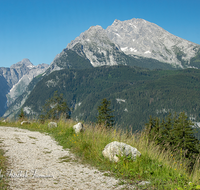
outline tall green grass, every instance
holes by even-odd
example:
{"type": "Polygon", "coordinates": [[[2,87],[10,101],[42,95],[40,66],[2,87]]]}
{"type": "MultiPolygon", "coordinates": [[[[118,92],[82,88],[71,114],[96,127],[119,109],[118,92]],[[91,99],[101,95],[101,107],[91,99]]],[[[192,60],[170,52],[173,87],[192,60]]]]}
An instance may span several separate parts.
{"type": "Polygon", "coordinates": [[[3,190],[7,190],[9,186],[8,187],[8,182],[6,178],[6,172],[8,165],[8,163],[5,156],[4,155],[5,152],[1,149],[0,150],[0,189],[3,190]]]}
{"type": "Polygon", "coordinates": [[[61,119],[58,122],[58,128],[48,128],[48,121],[42,124],[36,121],[28,125],[21,126],[19,122],[6,123],[7,126],[13,126],[46,133],[50,135],[64,148],[68,148],[78,157],[81,162],[89,164],[96,167],[100,170],[107,171],[106,175],[114,176],[131,184],[137,184],[142,181],[150,181],[150,185],[146,189],[196,189],[200,189],[200,181],[199,160],[196,161],[196,165],[192,172],[189,172],[188,167],[186,166],[190,164],[176,159],[176,155],[173,155],[169,152],[160,149],[160,147],[148,142],[145,132],[135,133],[125,132],[119,129],[112,128],[110,129],[101,126],[88,124],[84,124],[85,131],[79,134],[75,134],[72,127],[77,122],[70,120],[65,121],[61,119]],[[141,156],[134,161],[129,158],[121,156],[119,163],[112,162],[102,156],[102,152],[105,146],[112,141],[118,141],[126,143],[136,148],[141,152],[141,156]]]}

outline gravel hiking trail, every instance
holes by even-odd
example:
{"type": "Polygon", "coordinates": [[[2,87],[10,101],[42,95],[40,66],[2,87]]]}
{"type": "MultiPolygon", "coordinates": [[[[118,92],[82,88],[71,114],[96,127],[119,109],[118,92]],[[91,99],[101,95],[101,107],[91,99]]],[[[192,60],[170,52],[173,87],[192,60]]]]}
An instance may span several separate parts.
{"type": "MultiPolygon", "coordinates": [[[[6,152],[4,156],[8,156],[9,167],[7,173],[4,177],[8,179],[9,183],[10,189],[17,190],[49,190],[53,189],[64,190],[107,190],[112,189],[116,190],[121,189],[129,189],[126,185],[119,185],[120,181],[112,177],[105,176],[103,172],[101,172],[96,169],[78,162],[73,154],[68,150],[63,149],[60,145],[48,135],[43,133],[30,131],[23,129],[11,127],[6,127],[0,126],[0,139],[2,147],[6,152]]],[[[134,189],[134,187],[130,188],[130,189],[134,189]]]]}

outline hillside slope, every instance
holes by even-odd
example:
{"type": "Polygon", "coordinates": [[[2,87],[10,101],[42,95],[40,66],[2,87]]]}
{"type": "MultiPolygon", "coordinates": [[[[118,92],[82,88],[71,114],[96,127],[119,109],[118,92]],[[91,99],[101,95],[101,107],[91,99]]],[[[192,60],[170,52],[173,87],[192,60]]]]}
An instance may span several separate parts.
{"type": "Polygon", "coordinates": [[[68,105],[73,108],[72,117],[77,120],[85,120],[95,122],[97,114],[97,108],[104,97],[111,101],[111,107],[114,111],[116,123],[122,127],[131,126],[134,130],[139,129],[148,121],[149,115],[163,117],[170,112],[180,112],[185,111],[189,117],[193,118],[196,122],[200,120],[200,103],[199,99],[200,93],[199,89],[200,83],[200,71],[195,69],[178,70],[172,71],[156,70],[152,71],[135,67],[120,66],[106,67],[107,66],[89,69],[79,70],[62,70],[54,72],[42,79],[31,92],[28,98],[23,106],[25,110],[29,110],[28,114],[38,115],[39,114],[46,99],[50,98],[56,90],[60,93],[63,93],[68,102],[68,105]]]}

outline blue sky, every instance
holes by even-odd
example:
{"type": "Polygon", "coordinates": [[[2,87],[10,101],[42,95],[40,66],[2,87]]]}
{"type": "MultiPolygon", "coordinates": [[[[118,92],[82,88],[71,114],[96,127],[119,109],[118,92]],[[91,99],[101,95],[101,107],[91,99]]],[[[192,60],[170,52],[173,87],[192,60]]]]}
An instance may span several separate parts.
{"type": "Polygon", "coordinates": [[[28,58],[35,65],[42,63],[50,64],[53,61],[54,57],[64,49],[70,41],[74,39],[91,26],[100,25],[105,29],[117,19],[122,21],[134,18],[141,18],[156,24],[175,35],[190,41],[200,44],[200,0],[0,0],[0,67],[8,67],[20,61],[24,58],[28,58]]]}

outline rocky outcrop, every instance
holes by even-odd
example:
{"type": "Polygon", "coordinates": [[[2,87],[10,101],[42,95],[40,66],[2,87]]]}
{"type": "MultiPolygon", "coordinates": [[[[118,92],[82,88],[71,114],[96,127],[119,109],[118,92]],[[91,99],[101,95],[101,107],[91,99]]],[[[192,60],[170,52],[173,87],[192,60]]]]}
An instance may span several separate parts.
{"type": "Polygon", "coordinates": [[[131,156],[132,159],[135,159],[136,157],[141,155],[141,153],[135,148],[125,143],[121,142],[113,141],[115,142],[112,142],[107,145],[106,146],[102,152],[102,153],[105,158],[109,158],[110,161],[118,162],[119,161],[119,157],[117,156],[127,156],[125,157],[131,156]]]}

